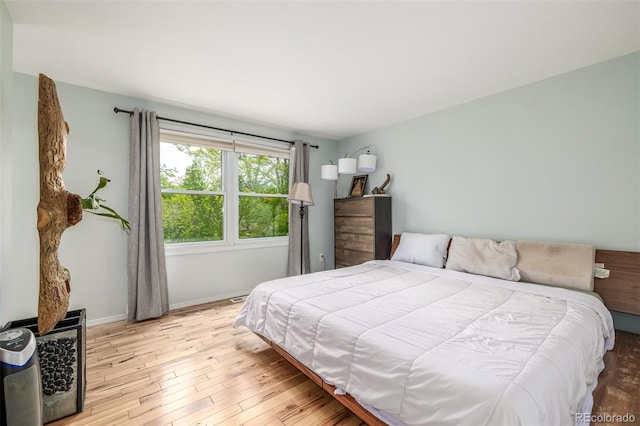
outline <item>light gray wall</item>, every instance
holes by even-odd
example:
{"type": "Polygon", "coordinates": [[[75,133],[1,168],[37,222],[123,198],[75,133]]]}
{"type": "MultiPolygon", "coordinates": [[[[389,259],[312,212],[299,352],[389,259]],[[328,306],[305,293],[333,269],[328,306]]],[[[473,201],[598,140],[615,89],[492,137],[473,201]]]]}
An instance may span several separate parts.
{"type": "MultiPolygon", "coordinates": [[[[321,146],[311,154],[311,178],[316,204],[309,211],[312,270],[319,270],[318,253],[325,252],[329,269],[333,266],[332,183],[319,180],[319,166],[365,145],[373,145],[379,160],[378,171],[370,176],[369,189],[383,181],[386,171],[394,176],[389,191],[393,196],[394,233],[409,230],[506,239],[517,238],[591,243],[602,249],[640,250],[640,184],[639,69],[640,55],[633,54],[342,141],[339,147],[336,143],[266,127],[70,85],[58,83],[59,100],[71,128],[65,182],[69,191],[85,194],[93,189],[98,167],[113,180],[104,195],[118,211],[127,212],[129,122],[125,116],[112,114],[113,106],[150,108],[165,116],[288,139],[299,137],[321,146]]],[[[6,75],[5,14],[2,23],[2,107],[13,99],[13,144],[5,142],[5,114],[3,109],[1,234],[2,242],[0,305],[3,321],[36,315],[38,281],[38,242],[35,228],[38,180],[36,110],[37,78],[20,74],[6,75]]],[[[125,236],[112,221],[87,215],[80,224],[64,233],[60,254],[63,263],[72,273],[71,309],[86,307],[91,323],[123,317],[126,303],[125,236]]],[[[284,275],[286,256],[283,247],[169,257],[170,303],[176,306],[244,293],[264,279],[284,275]]],[[[345,195],[350,179],[341,177],[340,194],[345,195]]]]}
{"type": "Polygon", "coordinates": [[[343,141],[340,146],[341,155],[364,145],[374,145],[380,166],[370,179],[373,186],[382,182],[386,172],[393,174],[389,191],[393,196],[393,232],[412,231],[437,232],[500,239],[532,239],[554,241],[591,243],[601,249],[640,250],[640,186],[639,69],[640,55],[636,53],[411,120],[343,141]]]}
{"type": "MultiPolygon", "coordinates": [[[[339,147],[342,155],[365,145],[373,145],[378,156],[378,169],[370,178],[369,189],[382,182],[386,173],[392,173],[392,183],[388,189],[393,198],[393,231],[443,232],[456,235],[506,239],[526,239],[589,243],[603,249],[639,251],[640,242],[640,53],[635,53],[388,127],[343,141],[339,147]]],[[[614,314],[617,327],[640,333],[640,318],[614,314]]],[[[349,179],[341,181],[341,193],[346,193],[349,179]]]]}
{"type": "MultiPolygon", "coordinates": [[[[113,113],[114,106],[129,110],[135,107],[152,109],[162,116],[285,139],[299,138],[320,145],[320,149],[311,151],[311,179],[316,205],[310,209],[312,270],[319,270],[318,253],[322,251],[333,257],[333,234],[325,232],[332,227],[331,188],[319,183],[319,166],[336,155],[336,143],[290,132],[225,118],[57,82],[59,100],[70,129],[67,150],[67,164],[64,174],[65,185],[69,191],[85,196],[96,186],[96,169],[102,170],[112,181],[103,194],[111,207],[126,215],[127,210],[129,151],[129,120],[126,115],[113,113]]],[[[8,281],[2,283],[3,293],[11,303],[3,314],[4,321],[36,315],[38,284],[38,238],[36,228],[36,206],[38,202],[37,117],[37,77],[16,73],[14,77],[14,164],[12,204],[13,218],[11,226],[14,232],[11,242],[14,264],[13,274],[8,281]]],[[[62,264],[70,270],[72,278],[70,309],[86,308],[89,322],[93,324],[123,318],[126,305],[126,237],[116,222],[86,213],[82,222],[64,232],[59,253],[62,264]]],[[[167,257],[170,304],[174,307],[245,294],[261,281],[285,276],[287,247],[276,247],[167,257]]]]}
{"type": "MultiPolygon", "coordinates": [[[[11,230],[9,226],[10,222],[10,205],[9,201],[11,190],[10,180],[11,176],[12,114],[12,96],[13,74],[12,66],[13,42],[13,23],[4,1],[0,0],[0,283],[6,282],[11,267],[10,256],[10,250],[11,230]]],[[[0,324],[2,324],[5,317],[4,313],[9,303],[0,285],[0,324]]]]}

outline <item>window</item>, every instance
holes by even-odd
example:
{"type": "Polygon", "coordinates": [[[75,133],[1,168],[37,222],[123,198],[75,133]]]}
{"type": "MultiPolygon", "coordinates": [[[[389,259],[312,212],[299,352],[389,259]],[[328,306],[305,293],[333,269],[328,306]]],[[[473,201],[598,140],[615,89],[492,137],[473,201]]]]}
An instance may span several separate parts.
{"type": "Polygon", "coordinates": [[[288,236],[288,203],[286,199],[289,185],[289,160],[284,158],[265,155],[259,155],[240,152],[237,156],[237,167],[239,202],[238,214],[239,224],[239,239],[288,236]]]}
{"type": "Polygon", "coordinates": [[[286,200],[289,186],[289,150],[273,146],[234,141],[222,138],[190,134],[162,129],[160,139],[160,152],[163,222],[165,243],[217,242],[222,245],[284,237],[288,236],[288,204],[286,200]]]}
{"type": "Polygon", "coordinates": [[[216,241],[224,239],[224,196],[222,175],[223,151],[213,148],[161,141],[161,176],[163,223],[165,242],[170,243],[181,242],[216,241]]]}

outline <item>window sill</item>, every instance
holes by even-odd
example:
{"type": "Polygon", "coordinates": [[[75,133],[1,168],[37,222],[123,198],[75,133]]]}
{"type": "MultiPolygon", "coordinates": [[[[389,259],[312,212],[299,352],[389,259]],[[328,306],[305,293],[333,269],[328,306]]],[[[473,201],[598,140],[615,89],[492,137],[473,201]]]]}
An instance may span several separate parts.
{"type": "Polygon", "coordinates": [[[228,242],[213,242],[191,243],[181,243],[165,244],[165,257],[218,252],[245,250],[288,246],[288,238],[282,238],[266,239],[259,241],[239,241],[232,244],[228,242]]]}

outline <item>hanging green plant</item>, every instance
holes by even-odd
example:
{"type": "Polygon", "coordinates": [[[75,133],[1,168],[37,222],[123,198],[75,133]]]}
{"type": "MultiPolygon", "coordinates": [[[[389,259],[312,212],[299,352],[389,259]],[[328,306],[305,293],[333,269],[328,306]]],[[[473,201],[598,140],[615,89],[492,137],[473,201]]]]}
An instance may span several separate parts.
{"type": "Polygon", "coordinates": [[[120,221],[123,231],[131,230],[128,220],[124,218],[113,209],[103,203],[107,200],[100,198],[97,194],[98,191],[107,186],[110,180],[102,175],[102,171],[98,170],[97,173],[99,177],[99,183],[92,193],[85,198],[80,199],[83,210],[96,215],[115,219],[120,221]],[[101,209],[105,210],[106,212],[102,211],[101,209]]]}

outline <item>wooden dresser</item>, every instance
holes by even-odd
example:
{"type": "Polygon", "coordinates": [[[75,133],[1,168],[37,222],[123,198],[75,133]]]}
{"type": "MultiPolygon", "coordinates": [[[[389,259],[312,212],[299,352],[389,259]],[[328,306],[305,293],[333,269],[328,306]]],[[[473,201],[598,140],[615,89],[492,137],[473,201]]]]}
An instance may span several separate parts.
{"type": "Polygon", "coordinates": [[[392,240],[391,207],[391,197],[353,197],[334,200],[334,230],[335,252],[335,267],[338,268],[355,265],[369,260],[389,258],[392,240]]]}

